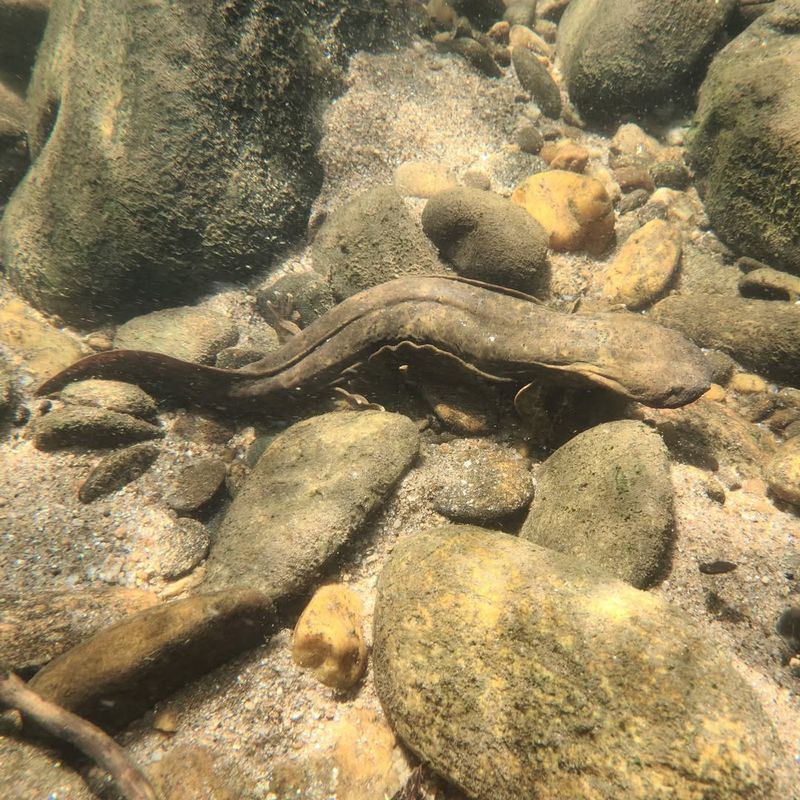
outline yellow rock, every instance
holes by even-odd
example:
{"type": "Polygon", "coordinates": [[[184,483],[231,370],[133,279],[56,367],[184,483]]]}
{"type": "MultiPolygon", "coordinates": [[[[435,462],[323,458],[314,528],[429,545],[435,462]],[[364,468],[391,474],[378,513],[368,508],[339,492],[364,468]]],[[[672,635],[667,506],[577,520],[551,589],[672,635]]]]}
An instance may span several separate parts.
{"type": "Polygon", "coordinates": [[[702,397],[707,400],[718,402],[722,402],[726,396],[726,390],[718,384],[712,383],[710,387],[702,397]]]}
{"type": "Polygon", "coordinates": [[[613,235],[615,218],[611,201],[602,184],[593,178],[561,170],[550,170],[528,177],[513,193],[511,199],[526,209],[548,232],[550,248],[559,251],[574,251],[584,249],[596,255],[607,248],[613,235]]]}
{"type": "Polygon", "coordinates": [[[728,388],[739,393],[757,393],[766,392],[768,388],[768,383],[761,376],[750,373],[735,373],[732,377],[728,384],[728,388]]]}
{"type": "Polygon", "coordinates": [[[32,375],[37,384],[52,376],[82,357],[85,353],[81,345],[65,333],[50,325],[21,299],[15,297],[7,296],[0,301],[0,343],[4,344],[21,359],[23,368],[32,375]]]}
{"type": "Polygon", "coordinates": [[[786,441],[776,452],[767,464],[766,473],[767,482],[772,493],[779,498],[800,507],[800,435],[786,441]]]}
{"type": "Polygon", "coordinates": [[[339,689],[345,689],[354,685],[362,676],[366,668],[367,652],[362,629],[362,608],[360,599],[352,590],[342,585],[326,585],[317,591],[303,612],[295,628],[292,647],[292,656],[295,663],[311,670],[313,675],[324,685],[339,689]]]}
{"type": "Polygon", "coordinates": [[[567,170],[572,172],[581,173],[587,165],[590,154],[586,148],[569,139],[565,139],[555,143],[546,143],[539,153],[553,170],[567,170]]]}
{"type": "Polygon", "coordinates": [[[609,303],[623,303],[632,309],[641,308],[652,303],[664,292],[678,267],[681,253],[680,235],[664,220],[655,219],[647,223],[628,238],[606,272],[603,296],[609,303]]]}
{"type": "Polygon", "coordinates": [[[395,169],[394,178],[396,188],[401,195],[416,197],[429,198],[438,193],[456,186],[456,182],[452,175],[444,165],[432,162],[415,161],[402,163],[395,169]]]}

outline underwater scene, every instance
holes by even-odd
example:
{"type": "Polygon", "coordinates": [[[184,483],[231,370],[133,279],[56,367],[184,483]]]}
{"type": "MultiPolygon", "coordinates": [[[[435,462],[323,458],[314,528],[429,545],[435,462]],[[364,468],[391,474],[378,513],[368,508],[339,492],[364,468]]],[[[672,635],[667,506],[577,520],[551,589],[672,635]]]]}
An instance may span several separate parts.
{"type": "Polygon", "coordinates": [[[0,800],[800,800],[800,0],[0,0],[0,800]]]}

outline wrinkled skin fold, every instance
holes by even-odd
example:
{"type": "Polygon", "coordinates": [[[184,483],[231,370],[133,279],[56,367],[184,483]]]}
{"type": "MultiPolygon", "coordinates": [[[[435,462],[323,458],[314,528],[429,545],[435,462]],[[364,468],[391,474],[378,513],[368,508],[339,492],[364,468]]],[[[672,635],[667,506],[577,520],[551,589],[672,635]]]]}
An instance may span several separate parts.
{"type": "Polygon", "coordinates": [[[679,333],[627,313],[567,314],[555,311],[521,293],[457,277],[411,277],[397,278],[348,298],[265,358],[236,370],[197,365],[157,353],[132,350],[105,351],[82,359],[45,382],[36,394],[49,394],[74,381],[89,378],[117,379],[140,384],[157,393],[195,404],[251,411],[280,409],[292,396],[316,394],[344,379],[345,373],[385,350],[401,350],[412,358],[420,350],[486,379],[526,384],[543,376],[598,385],[651,407],[679,407],[699,397],[710,386],[710,371],[702,351],[679,333]]]}

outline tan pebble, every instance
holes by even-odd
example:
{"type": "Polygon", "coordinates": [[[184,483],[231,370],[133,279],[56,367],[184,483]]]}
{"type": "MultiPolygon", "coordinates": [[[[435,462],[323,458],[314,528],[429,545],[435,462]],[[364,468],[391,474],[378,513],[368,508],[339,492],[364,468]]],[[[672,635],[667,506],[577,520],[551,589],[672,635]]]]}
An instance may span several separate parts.
{"type": "Polygon", "coordinates": [[[746,493],[759,496],[766,496],[767,490],[767,482],[759,478],[744,478],[741,483],[741,490],[746,493]]]}
{"type": "Polygon", "coordinates": [[[155,714],[152,725],[154,729],[164,733],[172,734],[178,730],[178,716],[173,709],[167,707],[160,710],[155,714]]]}
{"type": "Polygon", "coordinates": [[[578,173],[582,172],[586,166],[590,155],[587,149],[571,140],[567,139],[555,143],[549,142],[542,147],[540,154],[544,160],[548,162],[551,168],[557,170],[565,170],[578,173]]]}
{"type": "Polygon", "coordinates": [[[310,669],[313,675],[323,684],[338,689],[347,689],[354,685],[361,677],[366,669],[367,653],[362,630],[362,619],[363,613],[361,601],[352,590],[340,583],[320,587],[302,613],[295,628],[292,646],[292,658],[299,666],[310,669]]]}
{"type": "Polygon", "coordinates": [[[706,393],[702,397],[707,400],[711,400],[717,402],[723,402],[726,396],[726,390],[718,384],[712,383],[706,393]]]}
{"type": "Polygon", "coordinates": [[[456,182],[453,176],[444,165],[432,162],[419,161],[401,163],[395,170],[394,179],[396,188],[403,195],[416,197],[429,198],[441,191],[455,187],[456,182]]]}
{"type": "Polygon", "coordinates": [[[488,36],[496,41],[506,43],[509,41],[510,28],[511,28],[510,24],[504,19],[493,24],[487,32],[488,36]]]}
{"type": "Polygon", "coordinates": [[[800,505],[800,437],[793,437],[785,442],[770,459],[766,468],[766,477],[769,488],[774,495],[779,498],[795,505],[800,505]]]}
{"type": "Polygon", "coordinates": [[[619,184],[617,183],[611,170],[594,160],[588,164],[584,171],[584,174],[597,180],[603,185],[612,203],[617,203],[622,194],[619,184]]]}
{"type": "Polygon", "coordinates": [[[733,375],[728,384],[728,389],[741,393],[758,393],[768,391],[768,383],[761,376],[750,373],[737,373],[733,375]]]}
{"type": "Polygon", "coordinates": [[[615,219],[611,201],[603,185],[595,179],[563,170],[549,170],[531,176],[515,189],[512,195],[512,201],[524,207],[548,232],[550,248],[557,251],[569,251],[584,250],[594,254],[600,253],[607,248],[613,236],[615,219]]]}
{"type": "Polygon", "coordinates": [[[96,351],[105,351],[113,349],[113,339],[109,334],[99,332],[88,335],[84,340],[87,346],[96,351]]]}
{"type": "Polygon", "coordinates": [[[628,238],[611,264],[606,274],[603,292],[604,298],[611,303],[623,303],[632,309],[639,309],[652,303],[666,290],[678,267],[681,252],[680,237],[670,225],[662,220],[656,219],[647,223],[628,238]]]}
{"type": "Polygon", "coordinates": [[[520,25],[515,25],[510,28],[508,35],[509,44],[512,49],[517,47],[529,49],[546,57],[551,58],[553,54],[553,48],[539,35],[526,26],[520,25]]]}

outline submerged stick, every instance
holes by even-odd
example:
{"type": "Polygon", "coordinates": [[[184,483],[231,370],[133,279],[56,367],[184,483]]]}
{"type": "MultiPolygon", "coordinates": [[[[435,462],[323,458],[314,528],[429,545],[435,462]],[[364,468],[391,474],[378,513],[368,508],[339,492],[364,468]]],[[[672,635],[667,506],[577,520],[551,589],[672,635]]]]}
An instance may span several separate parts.
{"type": "Polygon", "coordinates": [[[119,790],[126,800],[158,800],[158,796],[146,776],[129,758],[123,749],[110,737],[95,725],[51,702],[45,700],[10,671],[0,675],[0,703],[17,710],[50,734],[76,747],[111,775],[119,790]]]}

